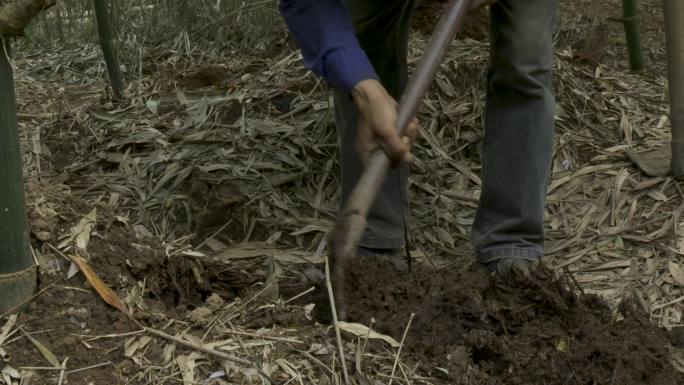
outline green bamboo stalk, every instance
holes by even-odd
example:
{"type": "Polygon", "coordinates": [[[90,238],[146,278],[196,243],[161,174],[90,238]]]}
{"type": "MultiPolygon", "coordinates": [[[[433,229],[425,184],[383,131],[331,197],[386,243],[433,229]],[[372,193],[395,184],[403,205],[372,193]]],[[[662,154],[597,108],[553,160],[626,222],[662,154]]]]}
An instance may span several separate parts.
{"type": "Polygon", "coordinates": [[[684,179],[684,2],[680,0],[663,0],[665,20],[666,40],[668,59],[668,72],[670,104],[670,116],[672,135],[671,147],[672,151],[672,167],[673,175],[678,179],[684,179]]]}
{"type": "Polygon", "coordinates": [[[639,28],[638,17],[637,4],[636,0],[623,0],[623,22],[626,35],[626,40],[628,49],[630,70],[634,71],[638,71],[644,68],[644,61],[639,28]]]}
{"type": "Polygon", "coordinates": [[[31,252],[23,184],[22,163],[16,116],[16,101],[14,88],[13,71],[7,55],[5,40],[0,34],[0,314],[12,308],[25,300],[32,295],[36,287],[36,270],[31,252]]]}
{"type": "Polygon", "coordinates": [[[65,35],[63,25],[62,14],[60,9],[60,5],[59,5],[54,8],[55,10],[55,16],[54,14],[57,29],[60,43],[63,47],[65,44],[65,40],[66,42],[65,35]]]}
{"type": "Polygon", "coordinates": [[[111,85],[115,99],[121,99],[123,95],[124,86],[119,66],[118,57],[113,43],[110,16],[108,8],[108,2],[105,0],[93,0],[98,32],[99,41],[103,54],[110,80],[111,85]]]}

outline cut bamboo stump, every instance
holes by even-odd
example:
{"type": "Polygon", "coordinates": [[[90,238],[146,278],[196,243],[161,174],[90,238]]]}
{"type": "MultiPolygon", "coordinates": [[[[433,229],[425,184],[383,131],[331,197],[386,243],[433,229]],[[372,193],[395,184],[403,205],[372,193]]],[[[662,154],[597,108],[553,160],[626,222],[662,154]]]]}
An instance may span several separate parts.
{"type": "Polygon", "coordinates": [[[36,271],[31,252],[23,184],[22,163],[16,118],[16,103],[12,68],[7,55],[5,40],[0,35],[0,314],[15,307],[33,294],[36,288],[36,271]]]}

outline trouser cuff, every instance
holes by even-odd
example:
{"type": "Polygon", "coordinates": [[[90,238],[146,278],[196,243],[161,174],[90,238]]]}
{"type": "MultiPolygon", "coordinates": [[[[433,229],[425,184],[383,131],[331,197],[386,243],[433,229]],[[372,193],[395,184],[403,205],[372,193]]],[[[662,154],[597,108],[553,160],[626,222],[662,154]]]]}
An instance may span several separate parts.
{"type": "Polygon", "coordinates": [[[521,259],[536,262],[540,261],[543,253],[537,250],[526,248],[502,248],[500,249],[488,250],[477,253],[477,261],[483,264],[487,264],[505,259],[521,259]]]}

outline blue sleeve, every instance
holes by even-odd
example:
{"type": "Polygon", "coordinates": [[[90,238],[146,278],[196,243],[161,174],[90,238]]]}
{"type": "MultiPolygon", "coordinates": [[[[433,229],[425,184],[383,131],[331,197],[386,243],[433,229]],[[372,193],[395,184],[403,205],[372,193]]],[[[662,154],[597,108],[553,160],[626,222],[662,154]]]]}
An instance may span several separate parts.
{"type": "Polygon", "coordinates": [[[281,0],[279,6],[280,11],[290,31],[301,48],[305,66],[316,74],[323,76],[332,87],[349,92],[359,81],[378,78],[367,56],[359,44],[349,15],[340,0],[281,0]]]}

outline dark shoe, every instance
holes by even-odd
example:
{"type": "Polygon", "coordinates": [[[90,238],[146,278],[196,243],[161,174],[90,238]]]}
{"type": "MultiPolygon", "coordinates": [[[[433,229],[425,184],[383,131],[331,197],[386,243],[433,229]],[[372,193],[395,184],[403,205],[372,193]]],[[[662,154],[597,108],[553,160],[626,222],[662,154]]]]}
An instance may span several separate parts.
{"type": "Polygon", "coordinates": [[[485,264],[479,264],[482,266],[488,271],[496,274],[500,276],[510,276],[516,274],[526,277],[530,276],[531,272],[539,266],[540,262],[539,260],[534,260],[518,258],[501,258],[485,264]]]}
{"type": "Polygon", "coordinates": [[[361,246],[358,246],[357,251],[357,257],[368,257],[385,256],[400,255],[403,249],[396,249],[374,248],[369,248],[361,246]]]}

